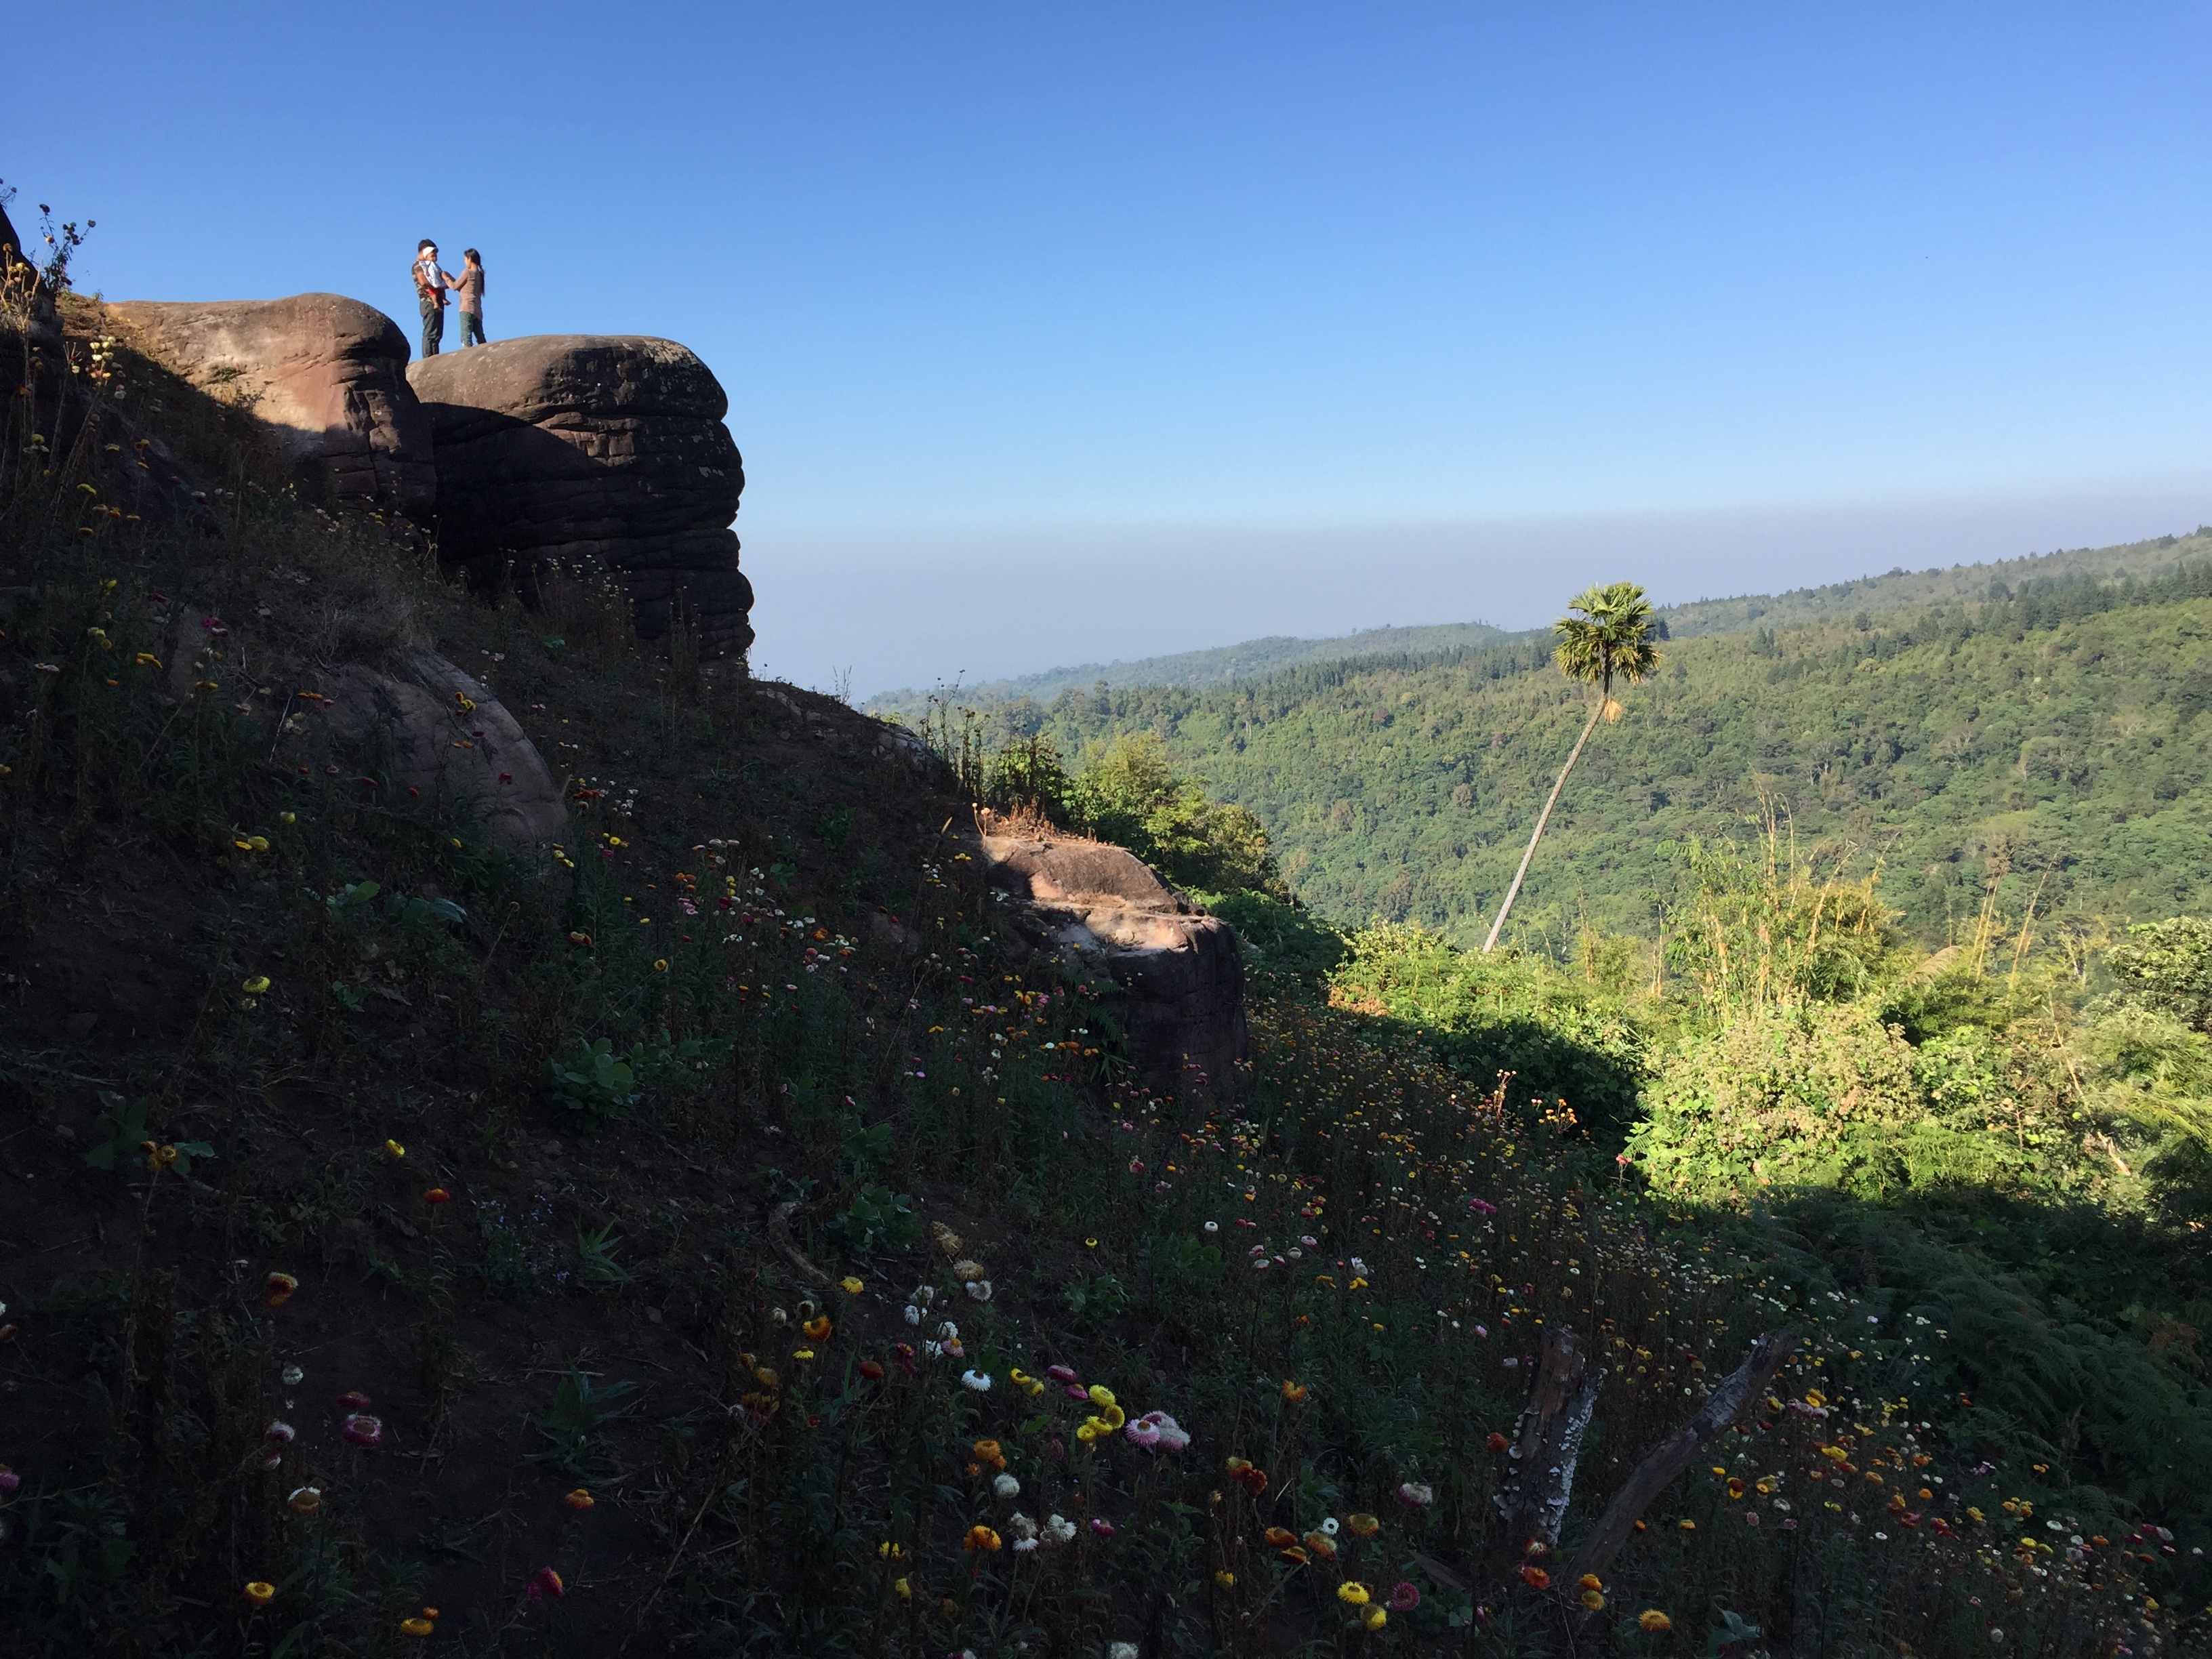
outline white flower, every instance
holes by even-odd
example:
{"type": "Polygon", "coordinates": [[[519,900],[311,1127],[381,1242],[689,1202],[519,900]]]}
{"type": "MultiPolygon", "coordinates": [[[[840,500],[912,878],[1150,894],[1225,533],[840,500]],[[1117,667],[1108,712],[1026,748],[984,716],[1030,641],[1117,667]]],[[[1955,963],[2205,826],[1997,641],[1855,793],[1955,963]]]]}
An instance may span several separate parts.
{"type": "Polygon", "coordinates": [[[978,1393],[988,1391],[992,1385],[992,1378],[987,1374],[971,1369],[963,1372],[961,1381],[963,1386],[978,1393]]]}
{"type": "Polygon", "coordinates": [[[1334,1537],[1340,1530],[1340,1522],[1334,1517],[1326,1517],[1321,1523],[1321,1529],[1325,1534],[1334,1537]]]}
{"type": "Polygon", "coordinates": [[[1203,1224],[1203,1231],[1208,1234],[1217,1233],[1218,1230],[1218,1223],[1209,1220],[1203,1224]]]}
{"type": "Polygon", "coordinates": [[[1077,1529],[1073,1522],[1055,1513],[1050,1516],[1043,1524],[1043,1536],[1046,1542],[1054,1545],[1063,1545],[1073,1540],[1077,1529]]]}
{"type": "Polygon", "coordinates": [[[991,1299],[993,1290],[991,1282],[987,1279],[968,1281],[964,1285],[965,1291],[971,1299],[978,1303],[986,1303],[991,1299]]]}
{"type": "Polygon", "coordinates": [[[1039,1547],[1039,1540],[1034,1537],[1016,1539],[1011,1547],[1017,1553],[1032,1553],[1039,1547]]]}
{"type": "Polygon", "coordinates": [[[1138,1659],[1139,1650],[1135,1644],[1126,1642],[1115,1642],[1109,1644],[1105,1659],[1138,1659]]]}
{"type": "Polygon", "coordinates": [[[1038,1534],[1037,1523],[1021,1511],[1015,1511],[1008,1518],[1007,1526],[1018,1540],[1029,1540],[1033,1543],[1038,1534]]]}
{"type": "Polygon", "coordinates": [[[1350,1266],[1354,1273],[1364,1276],[1368,1273],[1367,1266],[1360,1256],[1354,1255],[1349,1258],[1350,1266]]]}
{"type": "Polygon", "coordinates": [[[1019,1481],[1010,1474],[1001,1473],[996,1476],[993,1483],[993,1489],[995,1495],[1000,1498],[1010,1498],[1018,1495],[1021,1490],[1019,1481]]]}
{"type": "Polygon", "coordinates": [[[958,1340],[960,1334],[958,1327],[952,1322],[947,1321],[941,1323],[938,1328],[937,1336],[940,1341],[954,1341],[958,1340]]]}
{"type": "Polygon", "coordinates": [[[905,1322],[913,1326],[918,1326],[921,1322],[921,1311],[918,1306],[909,1304],[904,1310],[905,1322]]]}
{"type": "Polygon", "coordinates": [[[933,1304],[936,1292],[934,1287],[929,1285],[919,1285],[910,1294],[909,1302],[920,1307],[926,1307],[933,1304]]]}

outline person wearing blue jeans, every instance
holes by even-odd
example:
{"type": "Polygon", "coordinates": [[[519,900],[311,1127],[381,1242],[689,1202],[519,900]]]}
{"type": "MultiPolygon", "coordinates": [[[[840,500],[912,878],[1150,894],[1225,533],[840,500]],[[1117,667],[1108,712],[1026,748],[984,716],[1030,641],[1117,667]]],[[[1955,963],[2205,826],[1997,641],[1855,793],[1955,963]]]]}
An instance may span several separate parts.
{"type": "Polygon", "coordinates": [[[489,343],[482,325],[484,275],[481,255],[476,248],[465,249],[465,268],[454,287],[459,295],[457,303],[464,335],[464,348],[474,343],[489,343]]]}
{"type": "Polygon", "coordinates": [[[412,277],[417,295],[422,321],[422,356],[426,359],[438,355],[442,337],[447,289],[459,287],[453,277],[438,265],[438,249],[434,242],[425,238],[418,245],[418,257],[412,268],[412,277]]]}

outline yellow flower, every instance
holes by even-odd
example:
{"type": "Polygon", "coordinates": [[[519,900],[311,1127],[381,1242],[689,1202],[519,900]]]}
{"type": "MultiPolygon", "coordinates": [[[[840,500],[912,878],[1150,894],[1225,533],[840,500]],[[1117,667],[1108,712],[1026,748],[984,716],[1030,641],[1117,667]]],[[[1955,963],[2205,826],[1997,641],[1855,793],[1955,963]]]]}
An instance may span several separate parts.
{"type": "Polygon", "coordinates": [[[895,1581],[892,1587],[896,1595],[902,1599],[911,1599],[912,1592],[909,1578],[902,1577],[895,1581]]]}
{"type": "Polygon", "coordinates": [[[1597,1589],[1584,1589],[1580,1595],[1581,1603],[1586,1608],[1593,1612],[1601,1610],[1605,1605],[1605,1596],[1597,1589]]]}
{"type": "Polygon", "coordinates": [[[1218,1586],[1224,1589],[1232,1589],[1236,1582],[1235,1575],[1230,1571],[1224,1570],[1216,1571],[1213,1576],[1214,1581],[1218,1586]]]}
{"type": "Polygon", "coordinates": [[[802,1326],[803,1332],[809,1339],[818,1341],[826,1340],[832,1333],[832,1322],[825,1314],[805,1322],[802,1326]]]}
{"type": "Polygon", "coordinates": [[[1000,1534],[988,1526],[977,1524],[969,1529],[963,1540],[963,1549],[971,1553],[978,1552],[991,1553],[1000,1551],[1002,1542],[1000,1534]]]}
{"type": "Polygon", "coordinates": [[[669,963],[665,958],[656,959],[653,965],[654,971],[664,973],[668,970],[669,963]]]}
{"type": "Polygon", "coordinates": [[[1116,1404],[1115,1397],[1112,1391],[1101,1384],[1092,1384],[1088,1390],[1088,1397],[1094,1405],[1103,1407],[1111,1407],[1116,1404]]]}
{"type": "Polygon", "coordinates": [[[245,1585],[243,1593],[246,1600],[255,1607],[265,1606],[274,1596],[276,1593],[274,1585],[263,1581],[251,1581],[245,1585]]]}
{"type": "Polygon", "coordinates": [[[1362,1622],[1365,1628],[1370,1631],[1381,1630],[1388,1622],[1388,1613],[1381,1605],[1370,1605],[1362,1616],[1362,1622]]]}
{"type": "Polygon", "coordinates": [[[815,1352],[810,1348],[801,1348],[794,1351],[793,1358],[798,1361],[811,1361],[817,1357],[815,1352]]]}
{"type": "Polygon", "coordinates": [[[1303,1402],[1308,1396],[1309,1389],[1293,1379],[1285,1379],[1280,1385],[1281,1398],[1287,1403],[1295,1404],[1303,1402]]]}
{"type": "Polygon", "coordinates": [[[1667,1614],[1658,1609],[1646,1609],[1638,1615],[1638,1624],[1644,1632],[1655,1633],[1664,1632],[1671,1629],[1671,1620],[1667,1614]]]}
{"type": "Polygon", "coordinates": [[[401,1621],[398,1629],[403,1635],[415,1638],[425,1638],[434,1633],[434,1625],[430,1620],[415,1615],[401,1621]]]}
{"type": "Polygon", "coordinates": [[[259,995],[269,990],[271,981],[266,975],[254,975],[244,981],[241,988],[248,995],[259,995]]]}
{"type": "Polygon", "coordinates": [[[1678,1529],[1686,1532],[1694,1531],[1696,1527],[1693,1520],[1685,1518],[1678,1522],[1678,1529]]]}
{"type": "Polygon", "coordinates": [[[563,1499],[564,1504],[572,1510],[579,1512],[587,1511],[594,1507],[594,1500],[586,1489],[580,1486],[566,1494],[563,1499]]]}
{"type": "Polygon", "coordinates": [[[286,811],[279,814],[281,823],[289,825],[296,823],[296,814],[291,811],[286,811]]]}
{"type": "Polygon", "coordinates": [[[1602,1581],[1594,1573],[1585,1573],[1579,1577],[1578,1583],[1582,1589],[1592,1591],[1601,1591],[1603,1588],[1602,1581]]]}
{"type": "Polygon", "coordinates": [[[160,659],[151,653],[141,652],[136,654],[135,659],[137,665],[161,668],[162,665],[160,659]]]}
{"type": "Polygon", "coordinates": [[[864,1291],[865,1285],[863,1280],[856,1277],[848,1276],[840,1280],[840,1286],[847,1294],[857,1296],[864,1291]]]}
{"type": "Polygon", "coordinates": [[[1075,1431],[1076,1437],[1080,1441],[1087,1443],[1098,1438],[1102,1433],[1109,1432],[1094,1417],[1079,1425],[1075,1431]]]}
{"type": "Polygon", "coordinates": [[[1346,1526],[1356,1537],[1368,1537],[1378,1531],[1381,1524],[1377,1517],[1367,1512],[1353,1512],[1346,1517],[1346,1526]]]}
{"type": "Polygon", "coordinates": [[[1347,1581],[1339,1585],[1336,1594],[1340,1601],[1355,1607],[1367,1605],[1370,1600],[1370,1593],[1364,1584],[1353,1581],[1347,1581]]]}
{"type": "Polygon", "coordinates": [[[405,1155],[405,1147],[395,1139],[388,1139],[385,1144],[385,1150],[389,1157],[396,1160],[404,1158],[405,1155]]]}

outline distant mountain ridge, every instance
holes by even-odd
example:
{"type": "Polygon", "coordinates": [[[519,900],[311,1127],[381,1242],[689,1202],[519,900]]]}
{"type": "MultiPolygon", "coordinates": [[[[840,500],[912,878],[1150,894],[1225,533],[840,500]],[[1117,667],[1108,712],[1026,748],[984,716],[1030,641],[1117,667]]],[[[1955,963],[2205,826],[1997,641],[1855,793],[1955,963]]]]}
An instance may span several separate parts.
{"type": "MultiPolygon", "coordinates": [[[[1783,627],[1927,604],[1990,598],[1998,585],[2013,595],[2081,581],[2158,575],[2212,554],[2212,525],[2191,532],[2100,548],[2081,548],[1911,572],[1902,570],[1776,593],[1702,599],[1659,608],[1658,615],[1672,638],[1783,627]]],[[[1508,630],[1480,621],[1410,627],[1384,627],[1323,638],[1266,636],[1222,647],[1132,660],[1086,664],[960,687],[957,701],[979,707],[1030,699],[1043,703],[1066,690],[1087,690],[1094,686],[1207,688],[1265,677],[1301,664],[1382,656],[1421,656],[1546,636],[1549,629],[1508,630]]],[[[868,702],[869,711],[884,715],[919,711],[930,694],[911,688],[881,694],[868,702]]]]}

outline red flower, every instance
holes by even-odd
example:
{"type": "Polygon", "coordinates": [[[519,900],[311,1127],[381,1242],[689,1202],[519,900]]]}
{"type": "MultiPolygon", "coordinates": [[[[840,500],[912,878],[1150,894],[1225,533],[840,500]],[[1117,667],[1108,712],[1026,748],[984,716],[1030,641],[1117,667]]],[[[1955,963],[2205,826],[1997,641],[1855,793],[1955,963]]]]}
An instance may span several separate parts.
{"type": "Polygon", "coordinates": [[[527,1597],[533,1601],[545,1597],[558,1598],[565,1595],[565,1585],[561,1577],[554,1568],[546,1565],[533,1575],[526,1588],[527,1597]]]}
{"type": "Polygon", "coordinates": [[[1502,1454],[1507,1450],[1510,1443],[1506,1436],[1500,1431],[1493,1431],[1488,1433],[1486,1438],[1486,1449],[1492,1455],[1502,1454]]]}
{"type": "Polygon", "coordinates": [[[862,1359],[857,1368],[862,1376],[872,1382],[881,1381],[885,1374],[884,1368],[880,1364],[871,1359],[862,1359]]]}
{"type": "Polygon", "coordinates": [[[1540,1590],[1548,1587],[1551,1582],[1550,1576],[1546,1570],[1533,1565],[1523,1564],[1516,1571],[1531,1588],[1540,1590]]]}

